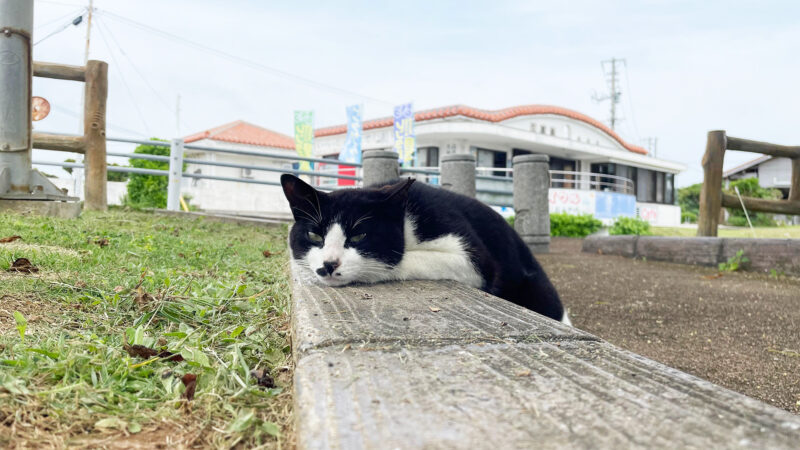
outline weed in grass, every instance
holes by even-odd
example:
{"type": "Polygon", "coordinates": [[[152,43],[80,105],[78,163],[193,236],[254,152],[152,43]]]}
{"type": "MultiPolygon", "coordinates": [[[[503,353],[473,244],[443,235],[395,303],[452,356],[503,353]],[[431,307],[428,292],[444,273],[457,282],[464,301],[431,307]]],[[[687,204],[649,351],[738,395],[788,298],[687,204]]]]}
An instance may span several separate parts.
{"type": "Polygon", "coordinates": [[[46,442],[55,446],[104,446],[106,442],[150,446],[168,439],[177,446],[291,446],[290,388],[284,382],[268,388],[250,373],[257,368],[280,381],[290,380],[284,372],[291,364],[288,330],[289,285],[285,247],[285,227],[261,228],[166,217],[150,214],[115,211],[107,213],[85,213],[75,220],[0,214],[0,236],[21,236],[25,246],[16,242],[0,245],[0,303],[21,314],[5,318],[0,310],[0,447],[37,445],[46,442]],[[18,258],[26,258],[39,268],[39,273],[5,272],[18,258]],[[150,349],[156,354],[131,355],[127,349],[150,349]]]}
{"type": "Polygon", "coordinates": [[[739,270],[745,264],[749,262],[749,258],[745,257],[743,250],[739,249],[736,254],[732,256],[724,263],[719,263],[718,267],[720,271],[729,272],[734,272],[739,270]]]}

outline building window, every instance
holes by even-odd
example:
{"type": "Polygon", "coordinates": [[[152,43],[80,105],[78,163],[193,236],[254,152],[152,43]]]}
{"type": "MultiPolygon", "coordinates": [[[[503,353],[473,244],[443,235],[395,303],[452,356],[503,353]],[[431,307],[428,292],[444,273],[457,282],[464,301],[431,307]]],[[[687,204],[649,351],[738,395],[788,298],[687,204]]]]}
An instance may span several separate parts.
{"type": "Polygon", "coordinates": [[[542,125],[541,125],[539,130],[541,134],[545,134],[546,132],[546,126],[542,125]]]}
{"type": "Polygon", "coordinates": [[[537,132],[537,124],[535,123],[531,123],[530,126],[530,131],[535,132],[533,133],[537,132]]]}
{"type": "MultiPolygon", "coordinates": [[[[500,168],[504,169],[508,167],[507,164],[508,160],[506,152],[477,148],[476,153],[477,167],[485,168],[487,167],[500,168]]],[[[504,170],[502,171],[492,171],[489,175],[504,177],[509,176],[509,172],[504,170]]],[[[488,174],[484,171],[481,171],[483,175],[488,174]]]]}
{"type": "Polygon", "coordinates": [[[665,191],[664,199],[666,204],[675,204],[674,193],[674,174],[666,174],[665,191]]]}
{"type": "Polygon", "coordinates": [[[422,147],[417,149],[414,164],[415,167],[439,167],[439,147],[422,147]]]}
{"type": "Polygon", "coordinates": [[[253,179],[252,170],[253,169],[247,168],[242,168],[241,171],[241,177],[247,179],[253,179]]]}

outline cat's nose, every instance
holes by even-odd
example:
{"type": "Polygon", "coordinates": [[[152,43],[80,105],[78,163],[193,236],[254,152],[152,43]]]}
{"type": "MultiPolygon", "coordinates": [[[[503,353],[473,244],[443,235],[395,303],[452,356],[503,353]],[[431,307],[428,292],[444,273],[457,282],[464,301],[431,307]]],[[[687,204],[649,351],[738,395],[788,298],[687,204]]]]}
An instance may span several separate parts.
{"type": "Polygon", "coordinates": [[[340,267],[340,263],[339,259],[334,261],[327,261],[323,262],[323,267],[317,269],[315,272],[321,276],[324,276],[332,274],[336,268],[340,267]]]}

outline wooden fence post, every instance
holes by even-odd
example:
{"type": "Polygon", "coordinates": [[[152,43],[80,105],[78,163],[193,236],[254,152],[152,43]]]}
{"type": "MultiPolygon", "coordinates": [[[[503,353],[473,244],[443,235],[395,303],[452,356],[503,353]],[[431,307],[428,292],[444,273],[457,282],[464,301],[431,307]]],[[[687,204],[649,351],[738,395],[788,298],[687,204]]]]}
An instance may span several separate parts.
{"type": "Polygon", "coordinates": [[[86,64],[85,75],[84,135],[85,141],[85,200],[84,209],[89,210],[96,210],[103,211],[107,210],[107,172],[106,149],[106,107],[108,88],[108,64],[102,61],[90,60],[86,64]]]}
{"type": "Polygon", "coordinates": [[[791,184],[790,191],[788,199],[791,202],[800,202],[800,157],[792,159],[792,165],[791,184]]]}
{"type": "Polygon", "coordinates": [[[724,130],[717,130],[708,132],[706,151],[702,161],[704,172],[704,179],[700,195],[700,200],[697,236],[717,237],[717,232],[721,208],[722,190],[721,192],[724,154],[726,149],[726,134],[724,130]]]}

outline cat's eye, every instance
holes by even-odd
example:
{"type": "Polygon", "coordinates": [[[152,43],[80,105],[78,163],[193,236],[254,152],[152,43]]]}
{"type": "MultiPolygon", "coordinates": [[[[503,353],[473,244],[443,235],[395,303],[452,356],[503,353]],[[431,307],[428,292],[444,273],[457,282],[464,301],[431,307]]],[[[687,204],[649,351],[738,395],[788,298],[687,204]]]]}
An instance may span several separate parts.
{"type": "Polygon", "coordinates": [[[307,237],[313,242],[317,243],[321,243],[323,242],[323,238],[319,235],[313,232],[308,232],[307,237]]]}
{"type": "Polygon", "coordinates": [[[350,237],[349,240],[351,243],[357,243],[361,241],[366,237],[366,233],[363,233],[350,237]]]}

